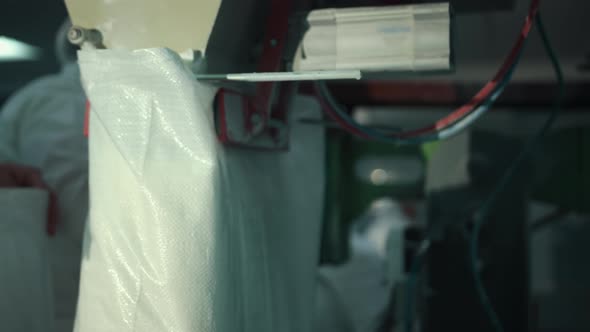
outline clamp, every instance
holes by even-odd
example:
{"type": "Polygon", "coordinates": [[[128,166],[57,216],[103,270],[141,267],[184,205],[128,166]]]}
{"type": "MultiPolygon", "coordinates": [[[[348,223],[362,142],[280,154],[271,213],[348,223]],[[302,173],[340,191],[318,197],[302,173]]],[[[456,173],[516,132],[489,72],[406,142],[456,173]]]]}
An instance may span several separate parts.
{"type": "MultiPolygon", "coordinates": [[[[261,82],[256,85],[255,95],[246,95],[227,89],[220,89],[216,97],[216,127],[219,140],[226,145],[247,148],[266,150],[288,150],[288,110],[292,97],[296,91],[296,84],[292,82],[261,82]]],[[[263,52],[257,68],[257,72],[277,72],[281,67],[289,30],[289,17],[293,4],[293,0],[271,0],[270,12],[263,41],[263,52]]]]}

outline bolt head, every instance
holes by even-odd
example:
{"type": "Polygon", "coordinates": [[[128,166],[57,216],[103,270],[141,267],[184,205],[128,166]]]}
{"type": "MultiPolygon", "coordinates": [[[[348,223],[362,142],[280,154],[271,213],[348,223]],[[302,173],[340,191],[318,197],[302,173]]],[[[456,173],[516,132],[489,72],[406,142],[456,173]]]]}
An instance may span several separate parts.
{"type": "Polygon", "coordinates": [[[84,37],[84,33],[81,28],[77,27],[71,27],[69,31],[67,36],[69,41],[74,44],[78,44],[82,42],[83,42],[84,37]]]}
{"type": "Polygon", "coordinates": [[[262,130],[264,125],[262,117],[258,114],[255,113],[251,115],[249,120],[252,127],[252,132],[254,133],[258,133],[262,130]]]}

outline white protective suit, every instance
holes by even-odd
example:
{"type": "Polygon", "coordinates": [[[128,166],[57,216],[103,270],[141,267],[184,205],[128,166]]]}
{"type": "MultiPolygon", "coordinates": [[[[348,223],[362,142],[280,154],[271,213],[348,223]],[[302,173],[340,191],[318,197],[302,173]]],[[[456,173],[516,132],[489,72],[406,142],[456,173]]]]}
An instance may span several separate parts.
{"type": "Polygon", "coordinates": [[[79,78],[79,71],[76,64],[69,64],[58,74],[36,80],[9,99],[0,112],[0,161],[30,166],[40,169],[44,179],[58,196],[60,216],[56,235],[50,239],[45,232],[48,193],[37,189],[0,189],[0,241],[2,268],[0,272],[0,318],[2,330],[15,332],[58,331],[71,331],[76,307],[82,237],[88,204],[87,185],[87,140],[83,135],[85,99],[79,78]]]}

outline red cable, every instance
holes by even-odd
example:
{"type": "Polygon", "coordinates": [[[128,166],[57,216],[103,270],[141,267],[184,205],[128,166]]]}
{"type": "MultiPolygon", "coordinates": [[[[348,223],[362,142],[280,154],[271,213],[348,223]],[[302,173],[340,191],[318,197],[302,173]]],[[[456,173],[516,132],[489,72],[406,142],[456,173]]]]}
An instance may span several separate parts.
{"type": "Polygon", "coordinates": [[[345,130],[355,136],[366,140],[370,139],[370,137],[345,121],[337,114],[333,110],[323,97],[321,93],[317,89],[314,85],[314,93],[316,97],[319,101],[323,110],[336,122],[345,130]]]}
{"type": "Polygon", "coordinates": [[[502,66],[491,81],[490,81],[466,104],[462,106],[447,116],[441,119],[434,124],[429,126],[401,133],[390,134],[390,136],[403,138],[408,137],[413,137],[434,131],[437,131],[446,127],[473,111],[477,106],[490,97],[491,94],[502,80],[517,59],[519,53],[523,46],[524,42],[528,36],[533,24],[535,18],[538,12],[540,0],[532,0],[528,14],[520,35],[502,66]]]}
{"type": "MultiPolygon", "coordinates": [[[[391,137],[405,138],[418,136],[445,128],[466,115],[472,112],[476,107],[489,98],[497,86],[504,78],[517,59],[526,39],[527,39],[539,9],[540,0],[532,0],[529,11],[519,37],[516,41],[509,54],[501,67],[495,75],[470,101],[447,116],[439,120],[434,124],[429,126],[401,133],[390,134],[391,137]]],[[[327,112],[329,116],[348,132],[358,137],[365,139],[370,139],[370,137],[361,131],[355,128],[339,117],[331,108],[316,90],[315,93],[319,100],[323,109],[327,112]]]]}

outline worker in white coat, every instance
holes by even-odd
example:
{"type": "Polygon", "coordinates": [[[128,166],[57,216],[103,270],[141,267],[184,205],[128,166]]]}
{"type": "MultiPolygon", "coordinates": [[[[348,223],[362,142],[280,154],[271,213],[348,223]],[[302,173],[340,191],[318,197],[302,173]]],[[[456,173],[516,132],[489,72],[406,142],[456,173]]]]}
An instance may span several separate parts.
{"type": "Polygon", "coordinates": [[[80,82],[78,69],[73,52],[67,50],[65,36],[69,24],[65,22],[57,37],[58,58],[62,64],[62,72],[32,82],[9,99],[0,112],[0,216],[0,263],[0,316],[0,330],[17,332],[56,331],[72,331],[75,314],[84,224],[88,208],[87,140],[83,133],[85,98],[80,82]]]}
{"type": "MultiPolygon", "coordinates": [[[[58,34],[57,51],[64,67],[59,74],[40,79],[30,84],[11,98],[0,113],[0,212],[3,216],[0,222],[0,259],[3,263],[0,273],[0,318],[2,330],[17,332],[56,331],[69,331],[73,329],[77,303],[84,230],[88,211],[88,139],[83,135],[86,97],[80,83],[80,72],[72,57],[64,53],[66,24],[58,34]]],[[[333,268],[320,273],[320,282],[317,288],[317,310],[313,324],[316,330],[352,330],[368,319],[374,319],[381,309],[374,308],[364,317],[347,318],[354,310],[350,305],[360,302],[353,299],[345,303],[333,299],[334,293],[328,289],[340,290],[355,277],[363,274],[367,263],[341,269],[333,268]],[[346,328],[340,329],[342,321],[346,328]]],[[[272,160],[263,155],[254,160],[241,160],[245,157],[234,151],[226,157],[231,158],[233,168],[247,162],[259,162],[263,166],[272,166],[272,160]]],[[[305,313],[289,312],[280,324],[293,327],[298,323],[296,317],[310,317],[314,306],[304,305],[305,313]]],[[[386,294],[375,281],[360,288],[360,293],[371,294],[371,301],[375,301],[375,294],[386,294]]],[[[87,297],[81,299],[82,307],[100,307],[101,302],[91,296],[86,286],[87,297]]],[[[94,292],[107,294],[109,289],[98,287],[101,283],[86,280],[94,292]]],[[[275,270],[289,266],[292,262],[272,262],[275,270]]],[[[313,278],[309,278],[311,294],[299,297],[308,301],[313,297],[313,278]]],[[[317,146],[322,133],[318,131],[315,139],[309,139],[308,145],[317,146]]],[[[321,216],[321,191],[318,186],[316,204],[321,216]]],[[[374,280],[381,280],[382,276],[374,270],[368,270],[374,280]]],[[[316,259],[309,259],[308,269],[312,276],[316,259]]],[[[306,248],[310,257],[317,255],[312,248],[306,248]]],[[[318,160],[324,159],[319,149],[315,154],[318,160]]],[[[269,242],[274,244],[277,235],[269,236],[269,242]]],[[[79,310],[84,313],[101,315],[95,311],[79,310]]],[[[276,233],[280,235],[283,226],[277,225],[276,233]]],[[[306,198],[298,194],[297,199],[304,203],[306,198]]],[[[297,255],[301,250],[285,253],[289,255],[297,255]]],[[[308,157],[309,151],[304,149],[302,156],[308,157]]],[[[304,220],[290,224],[298,227],[304,220]]],[[[380,299],[379,305],[384,306],[385,299],[380,299]]],[[[300,243],[301,248],[309,247],[306,243],[300,243]]],[[[290,285],[297,288],[296,279],[290,285]]],[[[319,230],[319,225],[313,225],[313,229],[319,230]]],[[[118,303],[112,299],[115,310],[118,303]]],[[[100,326],[93,325],[94,329],[101,330],[100,326]]],[[[307,137],[306,131],[298,136],[307,137]]],[[[243,175],[233,181],[245,179],[243,175]]]]}

